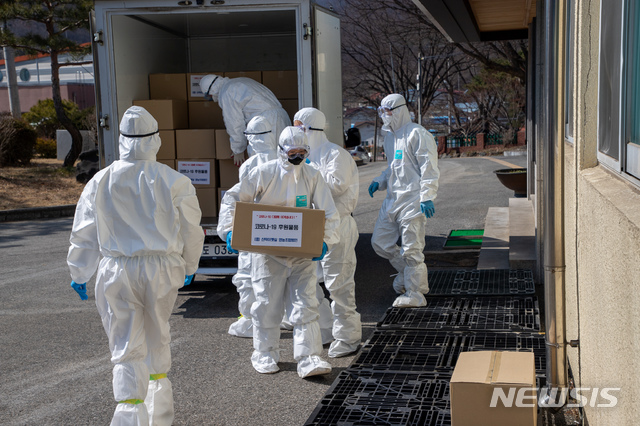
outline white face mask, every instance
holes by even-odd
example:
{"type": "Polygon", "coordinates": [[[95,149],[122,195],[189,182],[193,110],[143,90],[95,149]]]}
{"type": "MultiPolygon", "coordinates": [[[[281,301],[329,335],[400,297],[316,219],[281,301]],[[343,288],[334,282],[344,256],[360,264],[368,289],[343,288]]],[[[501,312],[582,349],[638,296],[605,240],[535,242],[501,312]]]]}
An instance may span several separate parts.
{"type": "Polygon", "coordinates": [[[391,115],[386,115],[382,117],[383,125],[387,127],[389,127],[393,119],[393,116],[391,115]]]}

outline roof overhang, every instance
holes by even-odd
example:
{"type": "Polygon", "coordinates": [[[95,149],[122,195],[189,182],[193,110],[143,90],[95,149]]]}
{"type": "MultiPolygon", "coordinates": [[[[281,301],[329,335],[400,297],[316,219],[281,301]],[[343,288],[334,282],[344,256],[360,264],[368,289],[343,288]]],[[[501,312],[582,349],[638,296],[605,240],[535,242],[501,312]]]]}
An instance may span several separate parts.
{"type": "Polygon", "coordinates": [[[524,39],[528,38],[528,26],[535,15],[535,6],[536,0],[412,0],[416,5],[450,41],[462,43],[473,42],[524,39]]]}

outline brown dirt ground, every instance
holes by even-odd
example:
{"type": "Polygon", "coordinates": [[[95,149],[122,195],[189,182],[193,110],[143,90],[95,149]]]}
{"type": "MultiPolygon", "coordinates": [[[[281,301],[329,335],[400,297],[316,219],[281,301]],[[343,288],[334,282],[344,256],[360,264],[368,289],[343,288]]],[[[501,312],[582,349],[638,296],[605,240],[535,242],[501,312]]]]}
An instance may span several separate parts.
{"type": "Polygon", "coordinates": [[[75,204],[84,188],[84,184],[77,182],[75,178],[75,169],[69,170],[62,167],[62,160],[37,158],[32,160],[30,165],[25,167],[0,167],[0,210],[9,210],[22,208],[41,207],[75,204]]]}

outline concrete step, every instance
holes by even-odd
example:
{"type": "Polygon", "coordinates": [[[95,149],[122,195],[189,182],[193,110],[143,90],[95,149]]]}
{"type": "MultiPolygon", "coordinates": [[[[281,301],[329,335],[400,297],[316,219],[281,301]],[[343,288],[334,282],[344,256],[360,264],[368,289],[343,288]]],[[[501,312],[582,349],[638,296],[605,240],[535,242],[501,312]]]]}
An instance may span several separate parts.
{"type": "Polygon", "coordinates": [[[505,207],[490,207],[488,211],[485,221],[484,233],[478,261],[477,269],[510,269],[509,258],[509,208],[505,207]]]}
{"type": "Polygon", "coordinates": [[[531,201],[525,198],[511,198],[509,201],[509,264],[511,269],[529,269],[534,270],[536,262],[536,244],[533,206],[531,201]]]}

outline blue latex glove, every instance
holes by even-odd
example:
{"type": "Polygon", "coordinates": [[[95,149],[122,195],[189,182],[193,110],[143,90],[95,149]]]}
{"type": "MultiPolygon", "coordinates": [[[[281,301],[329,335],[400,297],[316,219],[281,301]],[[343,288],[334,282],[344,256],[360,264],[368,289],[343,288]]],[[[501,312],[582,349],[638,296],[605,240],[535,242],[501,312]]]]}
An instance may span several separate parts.
{"type": "Polygon", "coordinates": [[[308,164],[310,164],[310,159],[308,158],[304,161],[308,164]]]}
{"type": "Polygon", "coordinates": [[[70,285],[78,294],[82,301],[83,300],[87,300],[88,296],[86,292],[86,283],[80,284],[79,284],[74,281],[72,281],[70,285]]]}
{"type": "Polygon", "coordinates": [[[429,200],[428,201],[422,202],[420,204],[421,212],[428,218],[429,218],[433,217],[435,213],[435,209],[433,201],[429,200]]]}
{"type": "Polygon", "coordinates": [[[325,256],[328,249],[327,243],[323,242],[322,252],[320,256],[312,258],[313,261],[318,261],[322,260],[325,256]]]}
{"type": "Polygon", "coordinates": [[[184,286],[191,284],[194,278],[195,274],[191,274],[193,275],[186,275],[185,277],[184,286]]]}
{"type": "Polygon", "coordinates": [[[227,250],[231,253],[238,254],[239,252],[231,247],[232,232],[229,232],[226,239],[227,245],[227,250]]]}
{"type": "Polygon", "coordinates": [[[373,199],[373,195],[379,188],[379,183],[374,181],[374,182],[371,183],[368,189],[370,195],[373,199]]]}

